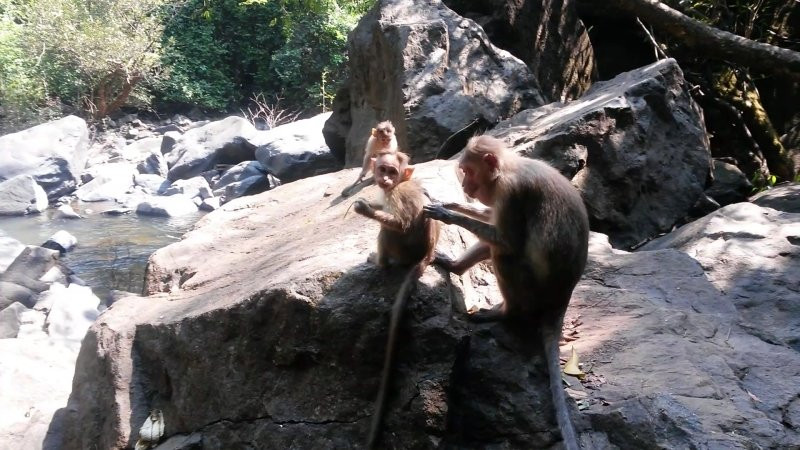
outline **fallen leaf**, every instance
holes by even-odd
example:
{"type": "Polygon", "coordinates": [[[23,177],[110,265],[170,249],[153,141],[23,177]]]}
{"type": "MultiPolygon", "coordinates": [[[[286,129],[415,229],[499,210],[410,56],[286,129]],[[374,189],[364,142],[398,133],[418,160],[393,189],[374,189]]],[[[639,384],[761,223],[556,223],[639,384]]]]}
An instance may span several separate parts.
{"type": "Polygon", "coordinates": [[[573,345],[571,356],[565,365],[563,371],[567,375],[578,377],[580,380],[585,374],[579,367],[578,356],[576,351],[573,345]]]}

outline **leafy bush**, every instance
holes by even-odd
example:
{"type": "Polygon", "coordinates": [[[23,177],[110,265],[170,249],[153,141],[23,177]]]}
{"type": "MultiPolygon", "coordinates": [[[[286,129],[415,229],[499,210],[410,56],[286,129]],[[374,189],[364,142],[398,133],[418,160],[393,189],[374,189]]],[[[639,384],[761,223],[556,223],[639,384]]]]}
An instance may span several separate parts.
{"type": "Polygon", "coordinates": [[[311,12],[299,13],[296,21],[288,31],[286,42],[283,47],[272,55],[272,70],[276,77],[266,86],[282,91],[288,103],[308,109],[325,108],[330,102],[337,86],[346,78],[347,33],[355,26],[358,17],[335,5],[323,14],[311,12]]]}
{"type": "Polygon", "coordinates": [[[163,0],[92,0],[0,0],[0,113],[7,124],[10,117],[38,117],[52,105],[83,109],[91,116],[102,117],[131,102],[143,107],[152,99],[159,106],[179,104],[220,111],[237,109],[256,93],[264,92],[283,98],[288,109],[325,110],[338,85],[346,77],[346,39],[357,20],[374,0],[352,0],[340,4],[333,0],[185,0],[178,2],[163,0]]]}
{"type": "Polygon", "coordinates": [[[0,132],[13,131],[17,126],[36,119],[38,115],[39,106],[44,103],[46,96],[45,82],[37,70],[36,58],[32,56],[32,49],[26,48],[22,38],[22,25],[17,20],[19,11],[15,7],[11,0],[0,0],[0,117],[3,126],[0,132]]]}

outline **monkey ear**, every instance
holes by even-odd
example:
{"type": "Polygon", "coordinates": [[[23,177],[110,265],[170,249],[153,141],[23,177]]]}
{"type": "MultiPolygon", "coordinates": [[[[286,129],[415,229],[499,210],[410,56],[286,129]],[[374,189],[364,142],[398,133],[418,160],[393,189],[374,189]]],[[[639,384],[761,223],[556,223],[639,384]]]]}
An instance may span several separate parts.
{"type": "Polygon", "coordinates": [[[402,181],[406,181],[410,179],[414,171],[414,167],[413,166],[409,166],[404,169],[402,176],[402,181]]]}
{"type": "Polygon", "coordinates": [[[378,132],[377,131],[375,128],[371,128],[371,136],[376,137],[377,137],[378,132]]]}
{"type": "Polygon", "coordinates": [[[485,153],[482,157],[483,161],[490,170],[494,171],[498,169],[499,165],[498,159],[496,155],[492,153],[485,153]]]}

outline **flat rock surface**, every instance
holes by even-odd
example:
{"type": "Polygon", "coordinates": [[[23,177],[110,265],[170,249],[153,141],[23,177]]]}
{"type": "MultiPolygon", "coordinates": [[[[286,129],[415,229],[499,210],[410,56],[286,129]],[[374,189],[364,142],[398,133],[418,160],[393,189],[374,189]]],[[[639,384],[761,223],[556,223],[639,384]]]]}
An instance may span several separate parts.
{"type": "MultiPolygon", "coordinates": [[[[182,240],[153,254],[148,271],[148,298],[126,297],[101,314],[83,342],[68,407],[63,410],[65,437],[60,449],[113,448],[131,445],[151,407],[163,410],[169,448],[188,448],[202,441],[202,448],[362,448],[379,379],[391,301],[403,276],[403,270],[381,271],[365,260],[374,247],[378,225],[346,210],[353,198],[376,199],[376,187],[366,187],[345,202],[336,195],[355,177],[355,169],[297,181],[256,196],[234,200],[204,217],[182,240]]],[[[700,221],[671,244],[634,253],[612,250],[605,235],[592,234],[589,265],[568,311],[563,334],[572,341],[561,349],[564,357],[574,345],[588,375],[581,381],[568,377],[574,421],[584,443],[603,448],[799,448],[800,357],[790,336],[797,319],[797,305],[796,215],[782,217],[773,210],[752,205],[732,205],[700,221]],[[730,288],[735,278],[717,277],[717,273],[759,276],[758,292],[730,288]],[[763,257],[775,259],[768,277],[758,274],[763,260],[737,253],[736,247],[761,246],[763,257]],[[747,234],[726,231],[748,221],[765,229],[760,242],[747,234]]],[[[539,343],[499,324],[473,325],[464,320],[465,308],[499,302],[494,276],[481,264],[462,277],[448,275],[433,267],[426,271],[413,295],[402,327],[395,374],[384,429],[385,448],[557,448],[560,437],[553,416],[539,343]]],[[[435,199],[463,202],[451,162],[419,164],[416,175],[435,199]]],[[[459,254],[474,239],[448,226],[438,248],[448,254],[459,254]]]]}

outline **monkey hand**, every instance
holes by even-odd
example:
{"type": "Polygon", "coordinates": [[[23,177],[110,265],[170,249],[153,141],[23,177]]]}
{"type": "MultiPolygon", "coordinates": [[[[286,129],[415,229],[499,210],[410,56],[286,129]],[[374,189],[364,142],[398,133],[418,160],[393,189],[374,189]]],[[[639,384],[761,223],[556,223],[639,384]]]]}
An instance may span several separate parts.
{"type": "Polygon", "coordinates": [[[354,211],[357,213],[367,217],[370,217],[374,216],[374,209],[366,201],[362,199],[358,199],[353,203],[354,211]]]}
{"type": "Polygon", "coordinates": [[[452,224],[452,219],[454,214],[446,208],[443,204],[439,203],[432,203],[424,206],[423,211],[424,216],[431,219],[438,220],[446,224],[452,224]]]}

